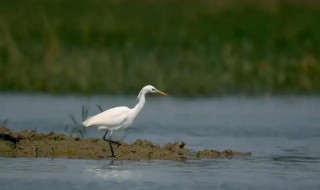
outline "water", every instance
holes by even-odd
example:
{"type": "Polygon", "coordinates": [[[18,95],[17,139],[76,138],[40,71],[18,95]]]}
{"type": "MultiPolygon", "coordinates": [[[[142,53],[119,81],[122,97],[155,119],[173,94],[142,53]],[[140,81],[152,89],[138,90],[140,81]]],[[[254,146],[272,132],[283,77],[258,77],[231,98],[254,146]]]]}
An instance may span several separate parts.
{"type": "MultiPolygon", "coordinates": [[[[189,149],[197,150],[202,149],[214,149],[218,150],[229,149],[252,152],[252,157],[227,159],[228,158],[208,159],[182,162],[162,161],[143,161],[137,162],[127,161],[87,160],[11,158],[0,158],[0,178],[1,190],[12,189],[86,189],[90,188],[99,189],[162,189],[166,188],[175,189],[206,189],[210,188],[229,189],[320,189],[320,183],[320,97],[261,97],[257,98],[233,97],[198,99],[181,99],[169,97],[147,97],[147,103],[144,109],[135,122],[131,129],[116,134],[119,139],[125,135],[124,141],[132,142],[138,138],[147,139],[159,144],[175,141],[184,141],[189,149]]],[[[0,98],[0,122],[8,119],[7,125],[13,130],[32,129],[42,132],[48,132],[53,131],[67,133],[64,126],[72,124],[68,114],[74,115],[79,122],[81,118],[81,106],[86,103],[90,108],[90,115],[98,113],[97,104],[105,108],[121,105],[133,106],[136,102],[135,97],[122,97],[100,96],[89,97],[77,96],[56,96],[36,94],[15,94],[1,93],[0,98]]],[[[104,134],[91,129],[85,135],[89,137],[99,137],[104,134]]]]}

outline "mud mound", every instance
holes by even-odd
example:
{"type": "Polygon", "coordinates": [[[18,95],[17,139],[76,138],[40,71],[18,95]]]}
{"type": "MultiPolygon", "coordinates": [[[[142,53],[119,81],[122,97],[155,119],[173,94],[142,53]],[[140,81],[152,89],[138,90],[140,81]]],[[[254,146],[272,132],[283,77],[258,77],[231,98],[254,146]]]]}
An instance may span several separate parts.
{"type": "Polygon", "coordinates": [[[151,159],[162,160],[169,160],[180,161],[192,159],[213,158],[222,157],[245,156],[250,156],[250,153],[245,153],[227,150],[221,152],[213,150],[192,151],[185,148],[185,143],[183,142],[169,143],[163,146],[156,145],[149,141],[145,140],[137,140],[133,143],[129,144],[122,142],[120,146],[116,145],[117,144],[112,145],[116,156],[111,158],[111,152],[107,142],[97,138],[84,138],[84,139],[69,137],[63,134],[57,134],[53,132],[45,134],[34,131],[25,131],[17,132],[4,127],[0,127],[0,156],[5,157],[35,157],[58,158],[85,159],[105,159],[128,160],[147,160],[151,159]]]}

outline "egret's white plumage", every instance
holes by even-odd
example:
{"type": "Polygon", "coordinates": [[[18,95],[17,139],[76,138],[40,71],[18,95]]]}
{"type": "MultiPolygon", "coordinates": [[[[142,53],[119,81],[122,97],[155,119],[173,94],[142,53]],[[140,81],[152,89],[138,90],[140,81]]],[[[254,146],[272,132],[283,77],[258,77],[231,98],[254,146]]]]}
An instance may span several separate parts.
{"type": "Polygon", "coordinates": [[[111,136],[112,132],[121,128],[126,128],[130,126],[133,122],[133,121],[142,109],[145,103],[145,95],[148,93],[158,93],[162,95],[167,95],[167,94],[158,90],[154,87],[150,85],[146,85],[148,86],[143,87],[141,91],[139,92],[138,99],[139,100],[137,104],[134,108],[129,108],[124,106],[112,108],[105,111],[94,116],[90,117],[85,121],[83,123],[84,126],[89,127],[93,126],[98,127],[99,130],[106,130],[104,131],[110,132],[110,136],[111,136]]]}
{"type": "Polygon", "coordinates": [[[128,122],[130,120],[128,116],[129,114],[130,116],[131,109],[127,107],[123,106],[119,107],[112,108],[94,116],[89,118],[85,121],[83,122],[84,126],[88,127],[93,126],[97,126],[99,130],[108,130],[112,131],[116,130],[121,127],[127,127],[132,124],[128,122]]]}

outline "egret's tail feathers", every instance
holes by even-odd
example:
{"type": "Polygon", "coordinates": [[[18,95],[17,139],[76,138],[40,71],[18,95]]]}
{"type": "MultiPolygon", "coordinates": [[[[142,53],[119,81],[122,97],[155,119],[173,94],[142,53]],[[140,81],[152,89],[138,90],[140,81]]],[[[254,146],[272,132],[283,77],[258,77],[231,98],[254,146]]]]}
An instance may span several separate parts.
{"type": "Polygon", "coordinates": [[[82,121],[83,126],[88,127],[92,125],[91,118],[90,116],[88,119],[83,122],[82,121]]]}

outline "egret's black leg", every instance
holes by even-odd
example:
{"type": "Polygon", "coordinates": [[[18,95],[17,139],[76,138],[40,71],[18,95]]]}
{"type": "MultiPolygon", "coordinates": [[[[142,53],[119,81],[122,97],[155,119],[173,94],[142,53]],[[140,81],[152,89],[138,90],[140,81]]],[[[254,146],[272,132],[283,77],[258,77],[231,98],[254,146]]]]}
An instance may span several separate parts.
{"type": "Polygon", "coordinates": [[[107,135],[109,131],[107,130],[103,136],[102,138],[104,141],[108,141],[109,147],[111,151],[112,155],[112,157],[116,157],[114,155],[114,152],[111,144],[109,139],[106,139],[106,135],[107,135]]]}
{"type": "Polygon", "coordinates": [[[106,139],[106,136],[109,131],[107,130],[102,138],[104,141],[108,141],[108,139],[106,139]]]}
{"type": "Polygon", "coordinates": [[[102,138],[104,141],[108,141],[109,145],[112,155],[112,157],[115,157],[112,145],[110,144],[112,143],[117,144],[119,148],[120,145],[122,145],[118,142],[110,140],[112,139],[107,139],[106,136],[107,135],[109,131],[107,130],[103,136],[102,138]]]}
{"type": "Polygon", "coordinates": [[[113,149],[111,144],[110,141],[108,141],[109,145],[112,155],[112,157],[115,157],[113,149]]]}
{"type": "Polygon", "coordinates": [[[110,140],[112,139],[107,139],[106,136],[107,135],[109,131],[107,130],[102,138],[104,141],[107,141],[118,145],[118,147],[122,144],[116,141],[110,140]]]}

